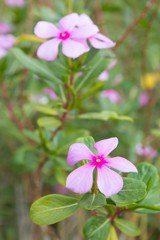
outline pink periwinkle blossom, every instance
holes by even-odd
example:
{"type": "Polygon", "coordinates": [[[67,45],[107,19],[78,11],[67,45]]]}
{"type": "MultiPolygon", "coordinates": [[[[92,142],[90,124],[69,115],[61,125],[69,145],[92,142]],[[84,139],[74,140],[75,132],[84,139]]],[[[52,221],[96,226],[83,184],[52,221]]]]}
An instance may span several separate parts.
{"type": "Polygon", "coordinates": [[[136,152],[138,155],[151,159],[149,158],[153,158],[157,156],[157,151],[150,146],[144,146],[140,143],[139,142],[136,146],[136,152]]]}
{"type": "Polygon", "coordinates": [[[105,98],[107,98],[113,103],[119,103],[121,101],[121,97],[118,92],[112,89],[107,89],[109,90],[105,90],[101,92],[101,96],[105,98]]]}
{"type": "Polygon", "coordinates": [[[148,104],[149,100],[149,95],[146,93],[141,93],[139,96],[139,105],[142,107],[146,106],[148,104]]]}
{"type": "Polygon", "coordinates": [[[98,79],[101,81],[107,81],[109,79],[109,75],[108,70],[104,70],[99,76],[98,79]]]}
{"type": "Polygon", "coordinates": [[[99,75],[98,79],[101,81],[107,81],[109,79],[109,75],[108,71],[115,67],[116,63],[117,65],[117,60],[116,59],[112,61],[109,65],[106,70],[105,70],[99,75]]]}
{"type": "Polygon", "coordinates": [[[0,58],[4,57],[7,53],[8,51],[8,49],[12,48],[12,45],[13,47],[15,41],[15,37],[14,36],[10,34],[5,34],[7,35],[0,35],[0,58]]]}
{"type": "Polygon", "coordinates": [[[93,154],[91,150],[83,143],[75,143],[70,146],[67,159],[68,164],[72,166],[78,162],[83,160],[87,160],[90,162],[74,170],[68,175],[66,182],[66,187],[70,190],[77,193],[85,193],[91,190],[93,183],[93,172],[96,167],[97,173],[97,186],[100,192],[102,192],[107,198],[119,192],[123,187],[123,180],[121,176],[116,172],[110,169],[111,168],[118,170],[122,172],[138,172],[135,166],[129,161],[123,157],[119,157],[107,158],[108,155],[118,146],[118,140],[115,136],[114,138],[105,139],[95,143],[93,147],[97,152],[97,156],[93,154]]]}
{"type": "Polygon", "coordinates": [[[9,24],[2,22],[0,22],[0,34],[5,34],[11,31],[12,30],[12,26],[9,24]]]}
{"type": "Polygon", "coordinates": [[[37,23],[35,27],[34,32],[38,37],[46,39],[51,38],[38,47],[37,56],[40,58],[48,61],[52,61],[57,58],[60,43],[62,43],[62,53],[66,56],[74,59],[85,53],[89,51],[89,47],[86,40],[88,40],[93,47],[98,49],[109,48],[113,47],[115,44],[114,42],[99,32],[99,29],[86,14],[81,14],[80,16],[76,13],[72,13],[65,16],[58,22],[58,28],[53,24],[49,22],[45,21],[41,21],[37,23]]]}
{"type": "Polygon", "coordinates": [[[25,0],[5,0],[5,3],[9,6],[17,6],[21,7],[25,4],[25,0]]]}
{"type": "Polygon", "coordinates": [[[45,21],[41,21],[37,23],[35,27],[34,32],[38,37],[46,39],[46,38],[50,38],[52,39],[48,40],[39,46],[37,53],[38,57],[45,60],[50,61],[54,60],[57,57],[58,53],[59,45],[62,41],[62,53],[66,56],[74,59],[78,57],[89,50],[87,46],[86,39],[99,31],[98,27],[96,25],[92,24],[92,26],[87,26],[89,25],[83,26],[78,28],[76,27],[79,21],[79,15],[76,13],[71,13],[71,14],[64,16],[58,23],[58,28],[53,24],[49,22],[45,21]]]}
{"type": "Polygon", "coordinates": [[[44,91],[43,92],[48,95],[49,95],[52,100],[54,100],[58,99],[58,98],[54,91],[50,88],[46,88],[42,90],[44,91]]]}
{"type": "MultiPolygon", "coordinates": [[[[115,44],[111,39],[110,39],[104,35],[98,32],[94,34],[92,34],[92,35],[88,37],[88,40],[92,46],[93,47],[97,49],[111,48],[116,45],[115,44]]],[[[79,17],[78,27],[84,27],[84,29],[87,25],[89,27],[87,28],[92,28],[92,27],[94,24],[90,17],[89,16],[85,14],[81,14],[79,17]]]]}

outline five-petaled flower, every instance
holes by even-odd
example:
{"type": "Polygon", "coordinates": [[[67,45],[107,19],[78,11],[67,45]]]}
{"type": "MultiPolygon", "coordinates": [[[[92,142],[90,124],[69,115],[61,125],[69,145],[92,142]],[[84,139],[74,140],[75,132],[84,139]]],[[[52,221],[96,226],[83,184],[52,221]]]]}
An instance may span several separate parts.
{"type": "Polygon", "coordinates": [[[86,160],[90,161],[90,162],[78,168],[69,174],[66,181],[66,187],[70,190],[77,193],[85,193],[91,190],[93,183],[93,172],[96,167],[97,171],[97,184],[99,191],[103,193],[107,198],[119,192],[123,187],[123,180],[121,176],[116,172],[110,169],[111,168],[118,170],[122,172],[138,172],[137,169],[131,162],[124,158],[120,157],[106,158],[118,145],[118,140],[115,136],[114,138],[105,139],[95,143],[93,146],[97,151],[97,156],[95,156],[89,148],[85,144],[81,143],[75,143],[70,146],[67,159],[68,164],[72,166],[73,165],[82,160],[86,160]]]}
{"type": "Polygon", "coordinates": [[[49,22],[45,21],[41,21],[36,24],[34,31],[35,35],[41,38],[46,39],[50,39],[40,45],[37,52],[37,56],[42,59],[49,61],[55,60],[58,54],[59,48],[60,43],[62,42],[62,53],[66,56],[74,59],[78,57],[86,52],[88,52],[90,48],[87,44],[87,39],[93,47],[101,49],[102,48],[106,48],[113,47],[115,44],[110,39],[99,33],[99,29],[86,14],[79,15],[76,13],[72,13],[65,16],[58,22],[58,28],[53,24],[49,22]]]}

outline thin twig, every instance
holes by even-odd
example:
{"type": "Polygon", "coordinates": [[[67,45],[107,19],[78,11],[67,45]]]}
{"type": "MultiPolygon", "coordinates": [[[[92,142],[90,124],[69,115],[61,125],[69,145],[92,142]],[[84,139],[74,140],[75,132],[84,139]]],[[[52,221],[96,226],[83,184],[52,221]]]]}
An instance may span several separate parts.
{"type": "Polygon", "coordinates": [[[19,120],[16,115],[14,111],[13,105],[10,100],[7,92],[7,88],[5,84],[2,84],[2,96],[6,105],[10,118],[14,123],[19,130],[22,131],[24,127],[22,123],[19,120]]]}
{"type": "Polygon", "coordinates": [[[145,35],[143,47],[142,52],[142,73],[145,74],[146,72],[146,66],[147,52],[147,48],[149,39],[149,35],[151,28],[152,25],[154,21],[157,16],[158,12],[158,6],[155,6],[155,8],[150,19],[148,23],[147,29],[145,35]]]}
{"type": "Polygon", "coordinates": [[[120,38],[117,42],[116,46],[111,50],[116,51],[118,48],[128,36],[130,33],[141,20],[145,17],[148,12],[157,1],[158,3],[158,0],[152,0],[150,1],[149,1],[144,9],[141,13],[131,24],[120,38]]]}

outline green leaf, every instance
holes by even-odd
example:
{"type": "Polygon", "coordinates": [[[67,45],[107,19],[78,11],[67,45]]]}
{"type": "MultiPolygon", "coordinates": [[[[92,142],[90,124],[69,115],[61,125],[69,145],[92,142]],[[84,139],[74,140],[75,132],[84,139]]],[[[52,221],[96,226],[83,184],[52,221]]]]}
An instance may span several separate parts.
{"type": "Polygon", "coordinates": [[[66,181],[67,175],[66,171],[63,171],[65,170],[56,166],[54,168],[54,175],[57,182],[58,183],[62,185],[63,186],[67,185],[66,184],[66,181]]]}
{"type": "Polygon", "coordinates": [[[79,203],[79,205],[80,207],[88,210],[95,209],[100,206],[106,205],[106,199],[104,195],[100,193],[96,194],[86,193],[86,195],[85,193],[79,203]]]}
{"type": "Polygon", "coordinates": [[[12,48],[10,51],[15,57],[24,67],[28,69],[33,73],[43,78],[51,81],[56,84],[62,84],[61,80],[55,76],[51,70],[45,65],[44,65],[42,61],[38,60],[28,56],[21,50],[17,48],[12,48]]]}
{"type": "Polygon", "coordinates": [[[38,143],[40,143],[40,139],[38,133],[39,132],[32,131],[25,129],[22,131],[25,136],[30,139],[38,143]]]}
{"type": "Polygon", "coordinates": [[[95,154],[97,154],[96,150],[93,148],[94,143],[95,145],[95,140],[92,138],[94,137],[88,136],[84,137],[77,138],[75,142],[78,143],[83,143],[95,154]]]}
{"type": "Polygon", "coordinates": [[[100,216],[95,216],[97,217],[92,217],[87,220],[84,226],[84,227],[83,231],[86,238],[86,240],[98,240],[107,239],[109,232],[110,220],[100,216]]]}
{"type": "Polygon", "coordinates": [[[136,173],[130,173],[129,172],[128,177],[136,179],[141,180],[147,185],[150,180],[151,176],[152,178],[151,187],[153,187],[157,182],[159,177],[158,175],[158,171],[156,167],[149,163],[143,163],[145,162],[141,163],[136,166],[138,170],[138,174],[136,173]]]}
{"type": "Polygon", "coordinates": [[[116,227],[117,225],[117,228],[126,234],[130,236],[138,236],[140,235],[140,231],[138,227],[134,224],[133,223],[128,221],[129,220],[121,219],[115,219],[115,222],[114,220],[116,227]]]}
{"type": "Polygon", "coordinates": [[[61,123],[58,119],[51,117],[42,117],[38,119],[37,122],[40,127],[51,127],[56,128],[60,126],[61,124],[61,123]]]}
{"type": "Polygon", "coordinates": [[[159,212],[160,210],[160,183],[157,183],[157,185],[151,188],[148,194],[144,200],[137,206],[138,210],[137,208],[136,212],[141,213],[146,213],[146,214],[159,212]]]}
{"type": "Polygon", "coordinates": [[[122,190],[117,194],[111,197],[111,199],[115,202],[117,206],[123,206],[137,202],[144,198],[146,194],[146,184],[140,180],[129,178],[123,178],[124,182],[124,185],[122,190]]]}
{"type": "Polygon", "coordinates": [[[107,240],[118,240],[118,237],[115,229],[114,226],[110,225],[109,232],[109,234],[107,240]]]}
{"type": "Polygon", "coordinates": [[[92,60],[85,64],[85,69],[82,75],[76,80],[75,87],[75,91],[79,91],[83,86],[83,89],[85,85],[89,85],[91,81],[92,83],[94,78],[95,80],[107,67],[109,60],[106,58],[105,58],[98,53],[98,54],[95,55],[92,60]]]}
{"type": "Polygon", "coordinates": [[[90,96],[91,95],[92,95],[96,92],[100,91],[105,83],[107,82],[105,81],[101,81],[99,82],[92,87],[84,94],[82,96],[79,100],[81,101],[90,96]]]}
{"type": "Polygon", "coordinates": [[[37,110],[39,112],[50,115],[58,115],[58,113],[56,109],[51,108],[48,106],[44,106],[38,105],[40,106],[35,106],[35,110],[37,110]]]}
{"type": "Polygon", "coordinates": [[[104,111],[100,112],[94,112],[82,114],[77,116],[78,119],[88,119],[93,120],[91,119],[100,120],[106,121],[109,120],[125,120],[133,122],[133,119],[131,117],[125,116],[121,116],[116,113],[117,112],[109,111],[104,111]]]}
{"type": "Polygon", "coordinates": [[[30,217],[33,222],[39,225],[46,225],[53,224],[62,220],[72,215],[78,208],[78,200],[75,198],[70,197],[61,195],[59,194],[50,194],[52,195],[48,195],[39,199],[32,204],[30,211],[30,217]]]}

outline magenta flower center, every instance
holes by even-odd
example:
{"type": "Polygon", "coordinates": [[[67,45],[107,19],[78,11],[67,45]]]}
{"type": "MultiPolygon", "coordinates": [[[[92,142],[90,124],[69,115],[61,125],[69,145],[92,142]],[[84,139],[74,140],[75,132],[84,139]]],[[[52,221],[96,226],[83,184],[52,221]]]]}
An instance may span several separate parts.
{"type": "Polygon", "coordinates": [[[100,167],[108,162],[101,156],[96,156],[98,157],[94,156],[93,157],[93,161],[92,159],[94,166],[99,167],[100,167]]]}
{"type": "Polygon", "coordinates": [[[66,31],[59,34],[59,39],[64,40],[68,39],[70,37],[70,33],[69,33],[66,31]]]}

